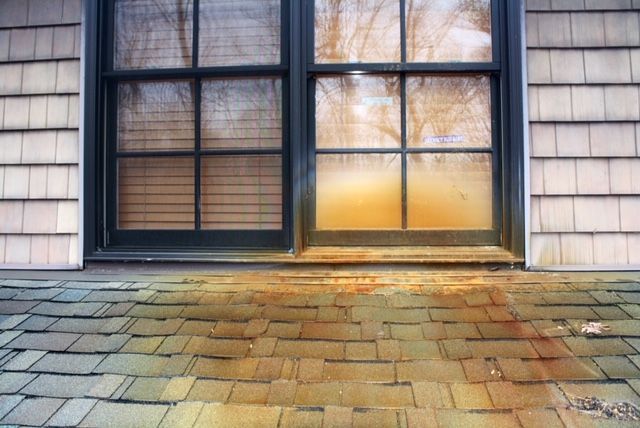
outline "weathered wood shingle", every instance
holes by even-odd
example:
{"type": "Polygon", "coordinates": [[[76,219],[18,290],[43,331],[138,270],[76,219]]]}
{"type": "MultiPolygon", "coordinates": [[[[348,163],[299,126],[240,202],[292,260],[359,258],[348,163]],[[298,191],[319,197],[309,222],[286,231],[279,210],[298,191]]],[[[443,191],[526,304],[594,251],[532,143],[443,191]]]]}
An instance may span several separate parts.
{"type": "Polygon", "coordinates": [[[637,252],[640,247],[640,172],[640,138],[638,122],[640,118],[640,13],[638,0],[528,0],[527,4],[527,28],[531,174],[531,263],[538,266],[557,265],[626,265],[639,263],[637,252]]]}
{"type": "Polygon", "coordinates": [[[0,264],[28,266],[34,264],[75,265],[79,263],[77,245],[78,222],[79,96],[80,88],[81,0],[3,0],[0,6],[0,264]]]}

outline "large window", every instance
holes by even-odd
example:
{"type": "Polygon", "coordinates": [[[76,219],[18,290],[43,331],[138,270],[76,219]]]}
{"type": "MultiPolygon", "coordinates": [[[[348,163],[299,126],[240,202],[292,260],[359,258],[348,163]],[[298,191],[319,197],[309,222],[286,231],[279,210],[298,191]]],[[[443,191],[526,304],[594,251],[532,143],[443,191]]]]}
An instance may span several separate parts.
{"type": "Polygon", "coordinates": [[[286,115],[288,67],[287,45],[283,41],[283,15],[287,7],[278,0],[112,0],[104,7],[112,37],[108,40],[103,71],[107,102],[106,139],[106,192],[107,240],[110,245],[153,247],[159,246],[204,247],[287,247],[286,179],[289,170],[286,115]]]}
{"type": "Polygon", "coordinates": [[[516,122],[521,113],[519,77],[510,67],[512,59],[520,60],[516,38],[521,1],[487,0],[110,0],[87,4],[97,29],[88,24],[88,49],[88,94],[88,140],[94,143],[87,153],[87,177],[86,236],[93,255],[112,254],[176,255],[190,251],[196,258],[210,250],[249,249],[303,250],[308,245],[500,245],[517,249],[522,235],[522,136],[516,122]]]}
{"type": "Polygon", "coordinates": [[[310,243],[315,244],[497,244],[501,241],[500,148],[497,119],[501,73],[500,54],[494,22],[499,22],[497,2],[486,0],[315,0],[309,10],[314,27],[307,67],[313,95],[310,163],[315,174],[315,205],[311,212],[310,243]]]}

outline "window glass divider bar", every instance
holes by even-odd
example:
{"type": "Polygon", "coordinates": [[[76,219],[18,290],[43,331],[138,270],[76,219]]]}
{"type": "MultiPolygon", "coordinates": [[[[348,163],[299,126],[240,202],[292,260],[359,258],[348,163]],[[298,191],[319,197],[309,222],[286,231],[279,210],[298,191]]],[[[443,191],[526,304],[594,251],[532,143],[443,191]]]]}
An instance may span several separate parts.
{"type": "Polygon", "coordinates": [[[407,72],[412,73],[476,73],[499,72],[501,68],[500,62],[480,63],[465,63],[461,62],[459,63],[369,63],[327,64],[308,64],[307,68],[308,72],[319,74],[344,73],[355,73],[359,74],[374,73],[378,74],[407,72]]]}
{"type": "MultiPolygon", "coordinates": [[[[254,149],[250,148],[242,149],[203,149],[200,147],[198,151],[200,156],[232,156],[269,155],[281,155],[283,151],[280,149],[254,149]]],[[[197,151],[187,150],[183,150],[179,151],[147,151],[125,152],[119,152],[115,153],[115,157],[122,158],[145,157],[169,157],[194,156],[197,151]]]]}
{"type": "MultiPolygon", "coordinates": [[[[402,74],[400,77],[401,101],[401,140],[402,156],[401,161],[402,167],[402,229],[407,229],[408,225],[408,213],[407,190],[407,130],[406,128],[407,124],[407,104],[406,81],[406,75],[402,74]]],[[[404,6],[404,1],[401,1],[403,8],[404,6]]]]}
{"type": "Polygon", "coordinates": [[[199,64],[199,0],[193,0],[193,8],[192,15],[193,13],[192,32],[192,38],[193,36],[192,45],[192,67],[197,68],[199,64]]]}
{"type": "Polygon", "coordinates": [[[147,79],[169,79],[174,78],[178,79],[182,78],[184,79],[196,77],[239,77],[262,76],[283,76],[288,74],[288,66],[279,65],[272,65],[238,66],[216,67],[188,68],[181,69],[179,68],[163,69],[148,69],[116,70],[103,73],[103,77],[108,78],[124,80],[147,79]]]}
{"type": "Polygon", "coordinates": [[[195,168],[194,172],[195,176],[195,196],[194,200],[195,208],[195,230],[201,230],[201,160],[200,156],[201,138],[201,112],[202,98],[201,93],[202,87],[200,78],[197,78],[195,82],[195,94],[194,98],[195,106],[195,154],[194,158],[195,168]]]}
{"type": "Polygon", "coordinates": [[[420,147],[411,147],[403,148],[332,148],[316,149],[316,154],[397,154],[430,153],[493,153],[494,151],[493,147],[454,147],[450,148],[420,147]]]}
{"type": "Polygon", "coordinates": [[[406,29],[406,0],[400,0],[400,26],[401,58],[401,62],[406,63],[407,54],[406,43],[407,36],[406,29]]]}

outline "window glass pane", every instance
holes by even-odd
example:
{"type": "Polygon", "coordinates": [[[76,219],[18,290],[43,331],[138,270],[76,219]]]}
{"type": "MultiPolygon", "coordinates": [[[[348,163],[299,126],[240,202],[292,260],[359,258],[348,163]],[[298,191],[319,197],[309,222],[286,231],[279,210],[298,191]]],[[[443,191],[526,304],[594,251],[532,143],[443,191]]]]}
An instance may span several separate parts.
{"type": "Polygon", "coordinates": [[[350,76],[319,78],[316,84],[316,148],[398,148],[401,144],[401,107],[399,78],[395,76],[386,77],[378,76],[350,75],[350,76]]]}
{"type": "Polygon", "coordinates": [[[192,63],[192,0],[117,0],[115,4],[115,51],[114,68],[119,69],[168,68],[190,67],[192,63]]]}
{"type": "Polygon", "coordinates": [[[118,146],[119,151],[147,151],[190,150],[194,149],[194,120],[193,83],[188,81],[153,81],[151,82],[123,82],[118,85],[118,126],[117,130],[118,146]]]}
{"type": "Polygon", "coordinates": [[[399,0],[315,0],[315,63],[389,62],[399,62],[401,57],[399,0]]]}
{"type": "Polygon", "coordinates": [[[409,76],[407,80],[407,142],[409,147],[427,147],[436,148],[459,147],[492,147],[490,90],[490,80],[488,76],[437,77],[431,76],[409,76]]]}
{"type": "Polygon", "coordinates": [[[340,154],[338,155],[317,155],[316,161],[316,229],[397,229],[402,227],[401,154],[340,154]]]}
{"type": "Polygon", "coordinates": [[[280,64],[280,22],[281,8],[279,0],[200,0],[199,49],[199,66],[208,66],[239,65],[258,64],[280,64]]]}
{"type": "Polygon", "coordinates": [[[208,149],[267,148],[280,148],[282,144],[282,87],[280,78],[262,78],[260,79],[228,79],[204,80],[202,84],[202,148],[208,149]]]}
{"type": "Polygon", "coordinates": [[[435,153],[431,154],[408,154],[407,188],[408,228],[435,229],[492,229],[492,162],[490,154],[481,154],[459,153],[454,154],[435,153]]]}
{"type": "Polygon", "coordinates": [[[406,0],[407,62],[451,62],[455,61],[470,62],[488,62],[492,61],[491,18],[490,0],[406,0]]]}
{"type": "Polygon", "coordinates": [[[272,156],[211,156],[202,158],[202,208],[201,225],[202,229],[232,230],[239,229],[273,229],[277,230],[282,229],[282,156],[272,156]]]}
{"type": "Polygon", "coordinates": [[[194,162],[192,158],[178,157],[155,157],[153,158],[122,158],[118,160],[118,228],[123,229],[194,229],[194,162]]]}

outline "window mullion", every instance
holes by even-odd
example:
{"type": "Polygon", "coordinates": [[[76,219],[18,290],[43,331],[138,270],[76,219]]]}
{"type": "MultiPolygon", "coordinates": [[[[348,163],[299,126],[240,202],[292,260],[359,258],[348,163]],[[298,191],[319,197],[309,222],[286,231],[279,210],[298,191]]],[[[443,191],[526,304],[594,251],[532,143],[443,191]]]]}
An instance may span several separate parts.
{"type": "Polygon", "coordinates": [[[406,74],[402,73],[400,77],[401,93],[400,99],[401,103],[401,127],[402,169],[402,229],[407,229],[408,225],[407,212],[407,132],[406,128],[407,124],[407,108],[406,85],[406,74]]]}
{"type": "Polygon", "coordinates": [[[194,156],[195,178],[195,229],[200,231],[201,227],[201,146],[201,86],[201,79],[197,78],[195,82],[195,92],[194,96],[195,108],[195,139],[194,144],[195,152],[194,156]]]}
{"type": "Polygon", "coordinates": [[[199,68],[199,0],[193,0],[193,19],[192,28],[193,32],[192,48],[192,68],[199,68]]]}

